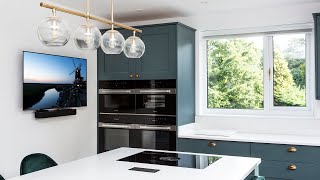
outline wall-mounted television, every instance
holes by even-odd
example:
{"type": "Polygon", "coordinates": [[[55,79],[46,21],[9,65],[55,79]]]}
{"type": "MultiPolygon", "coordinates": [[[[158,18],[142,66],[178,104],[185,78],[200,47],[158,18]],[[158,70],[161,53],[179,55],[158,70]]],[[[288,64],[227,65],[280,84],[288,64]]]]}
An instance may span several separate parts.
{"type": "Polygon", "coordinates": [[[87,63],[86,59],[76,58],[30,52],[24,51],[23,54],[24,65],[23,88],[23,109],[26,110],[54,109],[87,106],[87,63]]]}

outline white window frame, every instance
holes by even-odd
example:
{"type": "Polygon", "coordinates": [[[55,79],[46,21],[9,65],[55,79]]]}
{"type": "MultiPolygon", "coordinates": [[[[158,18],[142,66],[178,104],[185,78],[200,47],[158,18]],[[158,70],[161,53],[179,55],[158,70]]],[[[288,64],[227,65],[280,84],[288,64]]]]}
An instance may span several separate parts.
{"type": "Polygon", "coordinates": [[[196,107],[197,115],[234,116],[240,115],[251,116],[268,116],[303,117],[314,117],[315,95],[315,83],[314,70],[315,66],[314,61],[313,50],[314,38],[312,28],[313,28],[312,24],[300,24],[298,25],[288,25],[268,27],[227,30],[209,31],[199,32],[197,35],[199,47],[198,52],[198,57],[196,69],[196,83],[197,102],[196,107]],[[258,36],[264,36],[264,103],[264,107],[262,110],[242,109],[217,109],[219,108],[212,109],[207,107],[207,62],[207,40],[221,38],[258,36]],[[306,107],[277,107],[273,106],[273,98],[271,98],[271,94],[273,94],[273,42],[272,38],[274,35],[278,35],[290,33],[297,33],[300,32],[306,33],[306,107]],[[271,71],[269,83],[269,68],[271,71]]]}

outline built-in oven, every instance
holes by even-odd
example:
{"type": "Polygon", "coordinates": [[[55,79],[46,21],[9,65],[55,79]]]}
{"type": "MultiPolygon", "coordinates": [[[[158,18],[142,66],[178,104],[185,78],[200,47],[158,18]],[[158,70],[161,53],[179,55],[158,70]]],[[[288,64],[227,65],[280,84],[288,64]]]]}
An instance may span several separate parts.
{"type": "Polygon", "coordinates": [[[133,81],[100,81],[99,84],[99,109],[100,113],[135,113],[135,82],[133,81]]]}
{"type": "Polygon", "coordinates": [[[135,91],[136,95],[136,113],[139,114],[156,114],[171,115],[175,115],[176,113],[176,81],[174,80],[145,80],[141,81],[137,81],[136,83],[136,87],[135,91]]]}
{"type": "Polygon", "coordinates": [[[99,151],[100,153],[122,147],[144,148],[146,149],[169,150],[176,151],[176,120],[175,116],[156,116],[136,115],[132,115],[100,114],[99,131],[99,151]]]}

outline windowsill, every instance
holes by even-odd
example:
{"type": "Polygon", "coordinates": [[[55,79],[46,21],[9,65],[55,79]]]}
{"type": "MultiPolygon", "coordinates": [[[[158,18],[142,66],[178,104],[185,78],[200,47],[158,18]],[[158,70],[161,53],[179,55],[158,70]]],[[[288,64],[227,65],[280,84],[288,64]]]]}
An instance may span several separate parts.
{"type": "Polygon", "coordinates": [[[267,133],[263,132],[259,133],[249,132],[245,132],[239,131],[234,134],[230,136],[220,136],[204,135],[200,135],[196,133],[196,131],[202,128],[198,123],[191,123],[193,124],[189,124],[182,126],[181,125],[178,129],[178,137],[181,138],[193,139],[214,140],[228,141],[245,142],[261,143],[282,144],[294,145],[315,146],[320,146],[320,134],[308,135],[300,135],[296,134],[296,135],[291,134],[267,133]]]}

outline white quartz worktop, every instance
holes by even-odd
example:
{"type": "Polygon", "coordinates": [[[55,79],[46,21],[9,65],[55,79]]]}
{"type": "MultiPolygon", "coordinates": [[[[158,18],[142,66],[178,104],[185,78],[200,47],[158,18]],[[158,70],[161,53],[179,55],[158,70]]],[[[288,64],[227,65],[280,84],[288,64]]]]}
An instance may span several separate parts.
{"type": "Polygon", "coordinates": [[[230,136],[222,136],[204,135],[200,135],[196,132],[199,130],[200,126],[199,127],[196,123],[193,123],[182,126],[181,125],[178,129],[178,137],[181,138],[197,139],[214,140],[228,141],[247,142],[261,143],[282,144],[295,145],[316,146],[320,146],[320,136],[316,135],[312,136],[313,135],[293,135],[277,134],[255,133],[251,133],[237,132],[230,136]]]}
{"type": "Polygon", "coordinates": [[[119,159],[144,151],[143,149],[123,148],[114,150],[87,158],[64,164],[51,168],[22,176],[11,179],[12,180],[88,180],[124,180],[129,179],[136,180],[159,180],[172,179],[195,180],[193,179],[202,180],[206,180],[210,179],[219,180],[244,180],[261,162],[260,158],[250,158],[242,157],[224,156],[216,162],[204,169],[197,169],[168,166],[136,163],[117,161],[119,159]],[[161,170],[156,173],[150,173],[133,171],[127,170],[134,167],[148,168],[161,170]]]}

